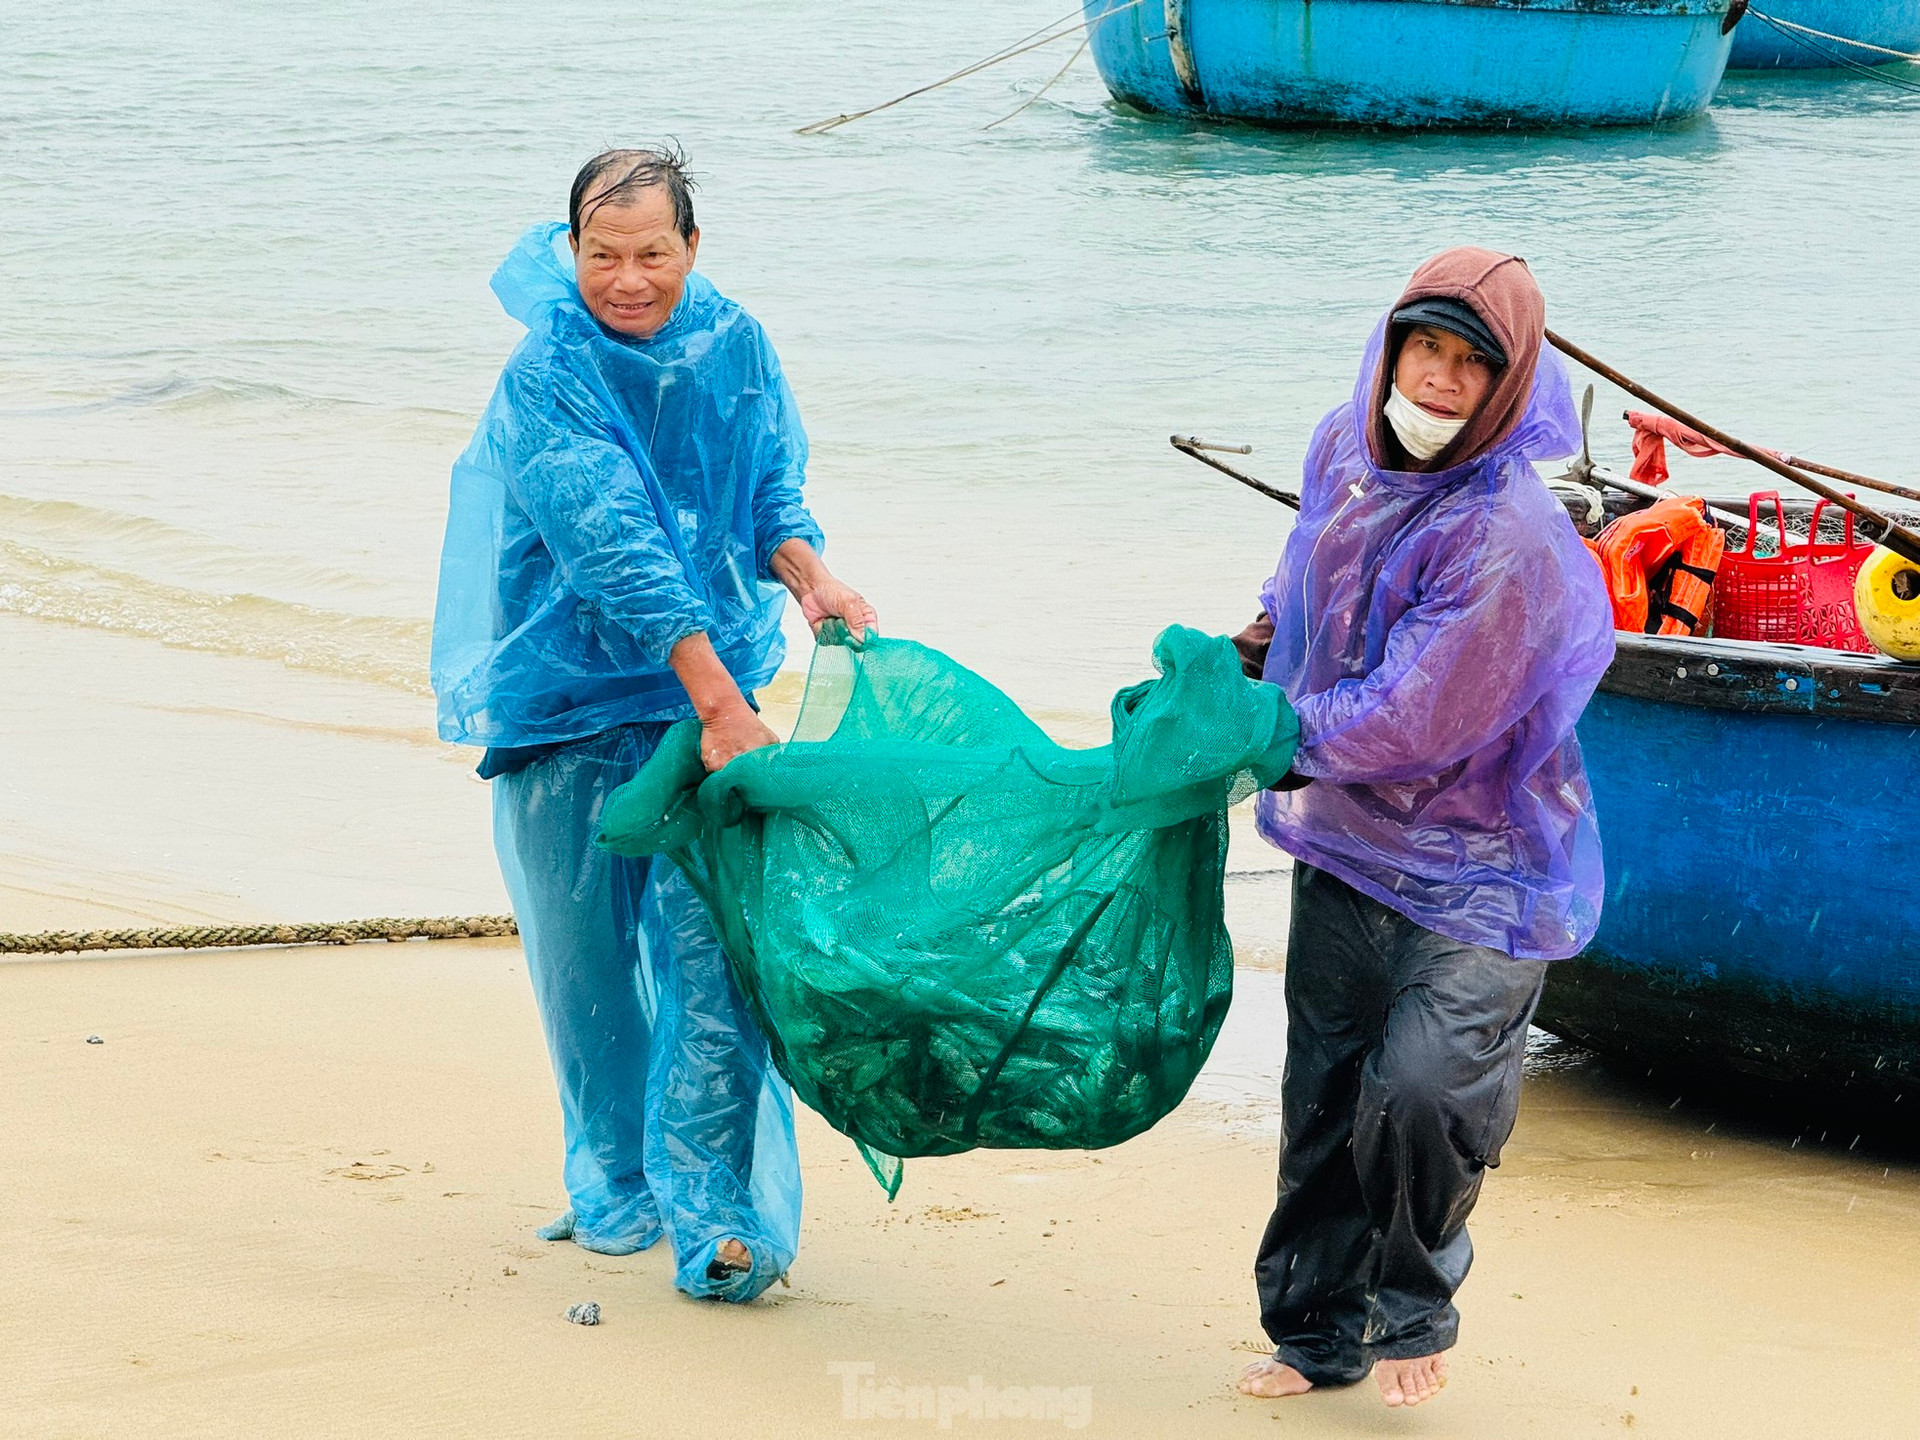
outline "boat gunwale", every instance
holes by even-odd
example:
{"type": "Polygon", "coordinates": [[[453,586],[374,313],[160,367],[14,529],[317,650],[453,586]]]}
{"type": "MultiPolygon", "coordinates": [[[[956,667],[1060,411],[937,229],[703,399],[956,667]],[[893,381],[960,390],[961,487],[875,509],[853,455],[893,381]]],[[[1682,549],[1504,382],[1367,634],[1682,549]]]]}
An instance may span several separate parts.
{"type": "Polygon", "coordinates": [[[1653,636],[1616,632],[1617,656],[1598,685],[1603,693],[1644,700],[1745,713],[1795,715],[1920,726],[1920,666],[1883,656],[1786,643],[1708,638],[1653,636]]]}

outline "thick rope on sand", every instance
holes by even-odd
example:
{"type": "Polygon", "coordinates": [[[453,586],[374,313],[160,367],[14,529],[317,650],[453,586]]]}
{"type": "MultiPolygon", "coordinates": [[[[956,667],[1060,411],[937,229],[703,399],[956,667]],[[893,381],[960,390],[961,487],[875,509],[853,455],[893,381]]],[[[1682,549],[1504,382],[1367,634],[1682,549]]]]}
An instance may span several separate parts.
{"type": "Polygon", "coordinates": [[[0,934],[0,954],[55,954],[128,949],[152,950],[279,945],[347,944],[365,941],[402,941],[412,939],[461,939],[517,935],[518,929],[512,915],[413,919],[380,918],[331,923],[240,925],[0,934]]]}

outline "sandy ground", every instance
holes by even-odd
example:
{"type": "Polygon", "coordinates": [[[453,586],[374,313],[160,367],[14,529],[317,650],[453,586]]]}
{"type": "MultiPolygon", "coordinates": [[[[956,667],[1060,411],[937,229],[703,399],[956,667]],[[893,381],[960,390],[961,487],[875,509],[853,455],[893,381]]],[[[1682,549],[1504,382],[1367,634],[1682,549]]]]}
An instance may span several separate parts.
{"type": "Polygon", "coordinates": [[[142,638],[0,614],[0,673],[14,677],[0,719],[0,931],[174,923],[329,920],[366,916],[498,913],[508,907],[490,849],[488,787],[472,778],[473,755],[434,736],[430,699],[390,687],[248,658],[155,646],[142,638]]]}
{"type": "MultiPolygon", "coordinates": [[[[1237,1398],[1229,1380],[1261,1350],[1249,1264],[1272,1197],[1287,873],[1239,814],[1227,901],[1242,971],[1227,1028],[1188,1106],[1148,1136],[1100,1156],[989,1153],[911,1164],[899,1202],[889,1206],[843,1139],[803,1115],[808,1221],[792,1285],[739,1309],[679,1297],[663,1252],[614,1261],[534,1240],[532,1229],[560,1208],[558,1112],[517,944],[491,942],[0,962],[0,1438],[831,1435],[940,1429],[989,1433],[1344,1435],[1869,1437],[1920,1434],[1920,1167],[1847,1150],[1851,1135],[1756,1131],[1547,1049],[1531,1075],[1519,1131],[1475,1218],[1480,1249],[1450,1390],[1421,1412],[1386,1413],[1369,1387],[1283,1403],[1237,1398]],[[989,1419],[1038,1387],[1053,1416],[989,1419]],[[932,1419],[879,1419],[917,1390],[932,1398],[932,1419]],[[597,1329],[566,1324],[566,1306],[590,1298],[604,1309],[597,1329]]],[[[23,676],[0,720],[0,931],[148,923],[495,912],[504,907],[471,754],[437,742],[421,696],[277,663],[152,646],[146,639],[0,616],[0,671],[23,676]]],[[[1053,717],[1064,739],[1093,742],[1099,717],[1053,717]]],[[[791,720],[791,676],[769,698],[776,729],[791,720]]]]}
{"type": "MultiPolygon", "coordinates": [[[[900,1200],[889,1206],[843,1139],[803,1119],[809,1213],[792,1284],[743,1309],[678,1296],[664,1252],[613,1261],[531,1236],[559,1204],[557,1111],[517,944],[506,941],[0,963],[0,1119],[8,1175],[0,1206],[0,1435],[24,1437],[830,1435],[939,1429],[939,1420],[860,1419],[860,1386],[884,1410],[888,1385],[953,1389],[950,1428],[995,1433],[1173,1434],[1359,1436],[1890,1436],[1920,1432],[1920,1178],[1897,1163],[1732,1127],[1581,1066],[1534,1073],[1518,1133],[1475,1218],[1481,1258],[1463,1296],[1466,1319],[1449,1391],[1419,1412],[1386,1413],[1369,1387],[1280,1403],[1236,1398],[1227,1381],[1261,1347],[1248,1270],[1272,1191],[1271,1121],[1215,1084],[1152,1134],[1103,1155],[986,1153],[910,1164],[900,1200]],[[986,1397],[1057,1389],[1057,1418],[987,1420],[986,1397]],[[589,1298],[603,1307],[598,1329],[566,1324],[564,1309],[589,1298]]],[[[1222,1053],[1259,1056],[1276,977],[1243,971],[1242,1003],[1222,1053]]]]}

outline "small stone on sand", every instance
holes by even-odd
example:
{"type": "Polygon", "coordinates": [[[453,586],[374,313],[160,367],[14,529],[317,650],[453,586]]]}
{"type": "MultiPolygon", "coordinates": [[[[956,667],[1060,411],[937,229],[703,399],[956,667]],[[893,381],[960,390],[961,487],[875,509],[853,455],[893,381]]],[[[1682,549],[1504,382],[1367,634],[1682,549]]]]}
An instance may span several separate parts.
{"type": "Polygon", "coordinates": [[[597,1326],[600,1322],[600,1308],[596,1302],[589,1301],[572,1305],[566,1312],[565,1318],[572,1323],[588,1326],[597,1326]]]}
{"type": "Polygon", "coordinates": [[[92,1045],[100,1045],[104,1044],[103,1038],[98,1035],[90,1035],[86,1037],[85,1043],[92,1045]]]}

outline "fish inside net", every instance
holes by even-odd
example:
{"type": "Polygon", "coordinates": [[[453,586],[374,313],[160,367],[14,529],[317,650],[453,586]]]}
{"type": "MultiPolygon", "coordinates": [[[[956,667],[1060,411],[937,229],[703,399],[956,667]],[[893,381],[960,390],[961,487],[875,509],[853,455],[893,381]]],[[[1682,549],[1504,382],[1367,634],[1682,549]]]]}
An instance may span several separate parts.
{"type": "Polygon", "coordinates": [[[698,723],[682,723],[606,808],[599,842],[624,855],[668,853],[705,902],[780,1069],[802,1100],[855,1141],[891,1195],[900,1183],[900,1159],[984,1148],[1102,1148],[1145,1131],[1181,1101],[1209,1052],[1231,999],[1232,952],[1222,913],[1229,807],[1287,773],[1299,727],[1280,689],[1244,678],[1231,640],[1174,626],[1154,646],[1160,677],[1119,691],[1112,703],[1113,742],[1093,750],[1061,747],[996,687],[939,652],[902,639],[853,640],[837,625],[817,649],[793,740],[743,755],[710,777],[700,762],[698,723]]]}

